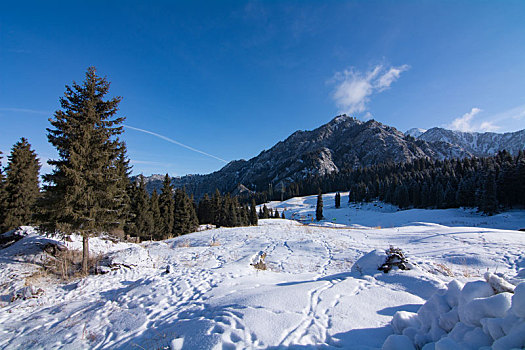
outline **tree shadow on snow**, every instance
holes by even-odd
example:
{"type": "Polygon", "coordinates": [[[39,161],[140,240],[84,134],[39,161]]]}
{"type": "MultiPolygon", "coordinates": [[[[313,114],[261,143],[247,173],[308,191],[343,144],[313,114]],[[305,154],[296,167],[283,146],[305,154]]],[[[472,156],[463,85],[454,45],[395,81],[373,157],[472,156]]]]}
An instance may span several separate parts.
{"type": "Polygon", "coordinates": [[[339,273],[322,277],[316,279],[301,281],[297,281],[278,283],[277,286],[289,286],[302,284],[309,283],[324,281],[332,282],[340,282],[350,277],[358,278],[355,273],[347,272],[343,272],[345,273],[339,273]]]}

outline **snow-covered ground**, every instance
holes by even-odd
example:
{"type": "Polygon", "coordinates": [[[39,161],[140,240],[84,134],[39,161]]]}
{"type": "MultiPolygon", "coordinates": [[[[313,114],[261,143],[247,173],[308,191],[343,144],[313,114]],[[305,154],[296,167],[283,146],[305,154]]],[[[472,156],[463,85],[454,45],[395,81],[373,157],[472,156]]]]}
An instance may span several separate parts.
{"type": "MultiPolygon", "coordinates": [[[[393,207],[380,203],[348,207],[346,195],[341,196],[342,209],[333,209],[333,195],[324,195],[326,222],[304,225],[297,221],[276,219],[260,220],[258,227],[212,229],[160,242],[149,242],[141,244],[115,243],[91,238],[91,247],[99,253],[109,252],[108,261],[129,266],[65,284],[57,284],[35,274],[44,255],[34,246],[45,239],[30,231],[27,237],[0,252],[0,347],[9,349],[30,348],[204,349],[285,348],[323,348],[366,349],[381,348],[388,338],[385,348],[402,348],[411,342],[420,346],[435,340],[415,336],[433,329],[435,334],[443,336],[427,319],[460,306],[434,307],[443,299],[459,305],[461,287],[467,282],[484,281],[486,271],[514,278],[525,265],[525,233],[516,230],[525,226],[525,211],[515,211],[487,217],[468,210],[418,210],[398,211],[393,207]],[[374,263],[390,245],[401,248],[412,265],[412,270],[394,270],[387,274],[376,270],[374,263]],[[9,294],[27,284],[43,290],[36,297],[9,302],[9,294]],[[266,253],[267,270],[257,270],[250,264],[259,252],[266,253]],[[428,299],[434,300],[426,304],[422,315],[415,314],[428,299]]],[[[273,208],[287,209],[285,215],[307,223],[315,210],[316,196],[269,204],[273,208]]],[[[510,332],[505,323],[525,324],[525,318],[498,312],[487,331],[496,334],[510,332]]],[[[476,288],[468,287],[462,298],[472,303],[472,295],[489,298],[488,293],[476,294],[486,282],[476,282],[476,288]]],[[[488,305],[511,306],[511,293],[506,294],[488,305]]],[[[460,323],[464,329],[478,332],[481,326],[460,323]]],[[[452,342],[461,343],[450,337],[439,346],[454,346],[452,342]]],[[[81,246],[77,237],[69,247],[81,246]]],[[[448,327],[454,321],[447,313],[448,327]]],[[[521,310],[518,302],[512,309],[521,310]]]]}

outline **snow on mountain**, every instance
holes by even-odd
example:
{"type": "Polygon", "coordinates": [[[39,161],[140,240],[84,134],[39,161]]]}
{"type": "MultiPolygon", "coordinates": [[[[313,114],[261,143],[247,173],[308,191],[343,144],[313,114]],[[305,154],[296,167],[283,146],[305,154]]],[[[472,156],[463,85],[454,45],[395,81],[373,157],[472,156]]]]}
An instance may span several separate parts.
{"type": "MultiPolygon", "coordinates": [[[[44,239],[33,232],[0,252],[0,347],[6,349],[58,348],[71,349],[119,349],[142,348],[146,349],[279,348],[295,347],[316,348],[373,349],[400,344],[415,344],[410,334],[424,334],[426,317],[454,321],[453,315],[440,316],[442,300],[454,302],[444,291],[450,290],[453,282],[465,287],[459,295],[472,296],[472,288],[465,290],[468,283],[487,283],[483,273],[496,271],[515,285],[525,278],[525,235],[515,229],[525,227],[525,211],[512,211],[489,217],[463,209],[398,211],[395,207],[378,202],[334,209],[334,194],[324,195],[326,221],[312,224],[311,218],[315,211],[315,196],[298,198],[268,204],[298,221],[275,219],[261,220],[258,227],[211,229],[160,242],[104,244],[99,238],[90,240],[98,252],[111,251],[107,259],[122,266],[108,273],[60,283],[41,273],[39,266],[46,257],[34,242],[44,239]],[[376,270],[374,259],[363,259],[373,250],[384,251],[391,245],[401,248],[410,262],[411,271],[392,270],[388,275],[376,270]],[[42,291],[10,301],[15,280],[18,287],[42,291]],[[253,256],[263,251],[267,270],[257,270],[250,264],[253,256]],[[410,326],[415,330],[411,333],[404,332],[410,326]]],[[[462,336],[473,330],[472,338],[461,338],[472,348],[480,338],[489,343],[506,332],[506,322],[523,327],[523,288],[520,284],[511,301],[516,317],[505,321],[506,313],[496,312],[486,326],[462,326],[462,336]]],[[[497,304],[491,300],[478,303],[483,306],[497,304]]],[[[341,202],[347,204],[347,194],[343,194],[341,202]]],[[[81,241],[73,237],[72,248],[81,241]]],[[[524,347],[524,342],[513,346],[524,347]]]]}
{"type": "Polygon", "coordinates": [[[513,154],[517,154],[518,151],[525,149],[525,130],[500,134],[491,132],[480,133],[476,132],[464,132],[439,128],[432,128],[419,136],[418,139],[431,143],[444,142],[459,147],[466,152],[478,157],[490,156],[502,150],[506,150],[513,154]]]}
{"type": "MultiPolygon", "coordinates": [[[[187,191],[199,198],[205,193],[213,193],[216,188],[224,192],[231,192],[240,183],[254,191],[266,190],[271,182],[274,186],[280,183],[288,184],[312,175],[326,175],[350,167],[356,168],[390,162],[405,162],[424,157],[435,159],[442,159],[448,157],[463,157],[472,155],[453,145],[442,143],[434,146],[424,141],[406,137],[403,133],[394,128],[374,120],[362,121],[346,115],[339,115],[329,122],[311,131],[297,131],[287,138],[249,160],[232,161],[219,171],[206,175],[193,175],[173,179],[174,186],[185,187],[187,191]]],[[[148,180],[148,189],[159,188],[162,184],[161,180],[148,180]]]]}
{"type": "Polygon", "coordinates": [[[413,128],[408,130],[405,132],[405,135],[409,135],[415,138],[417,138],[427,131],[426,129],[417,128],[413,128]]]}

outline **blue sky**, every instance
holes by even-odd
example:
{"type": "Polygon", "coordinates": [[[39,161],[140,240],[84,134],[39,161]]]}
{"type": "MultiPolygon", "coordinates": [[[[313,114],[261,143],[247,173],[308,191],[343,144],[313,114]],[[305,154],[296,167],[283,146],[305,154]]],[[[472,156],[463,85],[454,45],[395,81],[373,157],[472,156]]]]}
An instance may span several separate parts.
{"type": "Polygon", "coordinates": [[[428,128],[437,126],[474,131],[516,131],[525,127],[525,1],[211,1],[73,1],[5,2],[0,3],[0,149],[6,154],[20,137],[27,137],[42,160],[56,157],[56,152],[47,142],[45,129],[50,126],[48,119],[57,108],[66,84],[82,81],[87,67],[93,65],[112,82],[110,93],[124,97],[119,107],[128,127],[124,135],[135,173],[181,175],[219,170],[228,161],[253,157],[296,131],[316,128],[343,112],[364,119],[372,118],[403,131],[413,127],[428,128]]]}

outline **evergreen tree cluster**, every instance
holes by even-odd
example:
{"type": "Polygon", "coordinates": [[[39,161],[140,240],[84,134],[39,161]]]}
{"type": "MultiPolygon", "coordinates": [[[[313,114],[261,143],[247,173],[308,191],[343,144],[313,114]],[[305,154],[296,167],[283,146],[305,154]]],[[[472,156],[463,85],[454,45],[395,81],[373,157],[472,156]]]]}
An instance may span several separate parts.
{"type": "MultiPolygon", "coordinates": [[[[272,208],[268,208],[264,203],[263,206],[259,208],[258,217],[260,219],[280,219],[278,218],[286,219],[285,215],[284,210],[280,214],[277,208],[273,209],[272,208]]],[[[252,205],[253,208],[255,208],[255,200],[253,200],[252,205]]]]}
{"type": "Polygon", "coordinates": [[[173,190],[170,177],[166,174],[160,196],[155,190],[150,196],[146,190],[143,176],[140,176],[137,183],[129,183],[128,190],[130,201],[130,215],[125,227],[125,231],[128,235],[141,238],[139,239],[161,240],[195,231],[199,224],[193,200],[181,189],[173,190]]]}
{"type": "Polygon", "coordinates": [[[34,225],[39,222],[35,214],[37,210],[37,202],[40,198],[39,177],[40,164],[38,159],[27,139],[22,138],[13,146],[9,156],[7,165],[4,170],[0,161],[0,231],[3,232],[16,228],[23,225],[34,225]]]}
{"type": "Polygon", "coordinates": [[[173,189],[169,175],[166,174],[160,195],[154,190],[150,197],[146,189],[143,176],[139,177],[137,183],[131,183],[128,188],[131,201],[130,207],[131,211],[125,229],[126,234],[142,239],[155,240],[162,240],[196,231],[199,225],[211,224],[220,227],[231,227],[257,225],[257,215],[253,215],[255,208],[255,202],[250,206],[239,204],[238,197],[233,197],[229,194],[223,195],[217,190],[211,199],[207,194],[196,204],[193,198],[189,196],[183,189],[173,189]]]}
{"type": "MultiPolygon", "coordinates": [[[[515,157],[506,151],[500,151],[495,156],[482,158],[448,159],[440,161],[423,158],[406,163],[398,164],[391,163],[356,169],[345,169],[339,172],[323,176],[316,176],[291,184],[286,190],[286,198],[290,198],[292,191],[294,196],[304,196],[316,194],[319,188],[324,192],[349,191],[349,202],[360,202],[378,199],[405,208],[437,208],[474,207],[488,214],[492,214],[503,208],[509,208],[525,205],[525,153],[521,150],[515,157]]],[[[264,198],[266,194],[259,194],[258,199],[264,198]]],[[[336,196],[336,208],[338,200],[336,196]]]]}
{"type": "Polygon", "coordinates": [[[257,216],[253,214],[256,210],[254,200],[250,206],[240,203],[238,197],[234,196],[233,197],[228,193],[225,195],[221,195],[217,189],[211,198],[207,194],[199,201],[198,208],[198,219],[201,224],[210,224],[215,225],[218,227],[231,227],[257,225],[257,216]]]}

